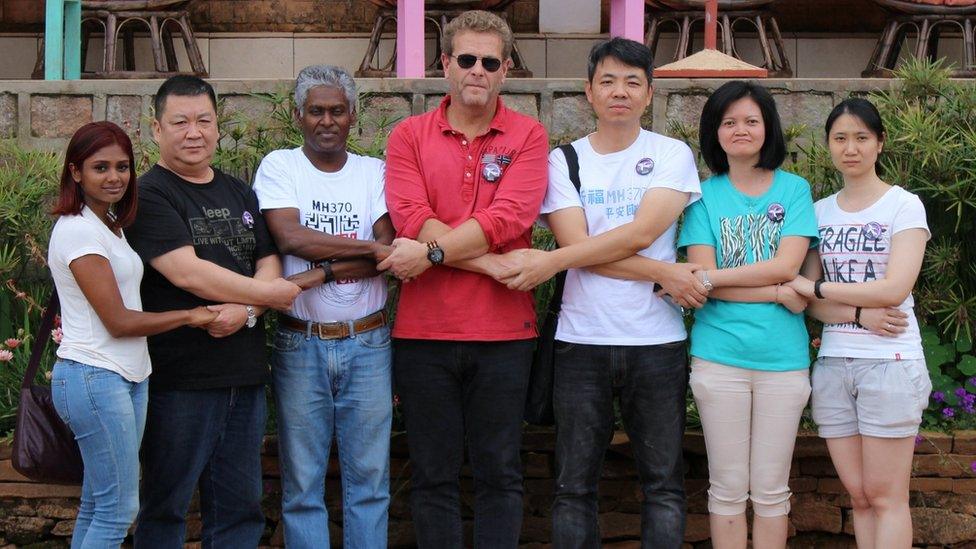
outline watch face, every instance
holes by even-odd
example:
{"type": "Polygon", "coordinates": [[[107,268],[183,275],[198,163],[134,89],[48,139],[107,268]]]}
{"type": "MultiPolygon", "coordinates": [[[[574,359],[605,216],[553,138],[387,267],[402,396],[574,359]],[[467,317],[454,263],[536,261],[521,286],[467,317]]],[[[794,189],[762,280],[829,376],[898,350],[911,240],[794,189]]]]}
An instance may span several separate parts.
{"type": "Polygon", "coordinates": [[[439,248],[434,248],[428,251],[427,257],[433,264],[438,265],[443,263],[444,259],[444,253],[442,249],[438,247],[439,248]]]}

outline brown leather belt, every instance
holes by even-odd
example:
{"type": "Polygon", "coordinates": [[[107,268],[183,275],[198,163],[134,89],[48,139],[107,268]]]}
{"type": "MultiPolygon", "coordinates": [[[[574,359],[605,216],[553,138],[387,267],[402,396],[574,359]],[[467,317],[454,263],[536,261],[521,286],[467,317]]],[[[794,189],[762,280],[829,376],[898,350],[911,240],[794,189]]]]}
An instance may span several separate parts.
{"type": "Polygon", "coordinates": [[[382,310],[352,321],[320,323],[302,320],[279,313],[278,318],[279,325],[285,328],[307,334],[314,335],[321,339],[341,339],[349,337],[355,334],[370,331],[385,326],[388,322],[386,312],[382,310]]]}

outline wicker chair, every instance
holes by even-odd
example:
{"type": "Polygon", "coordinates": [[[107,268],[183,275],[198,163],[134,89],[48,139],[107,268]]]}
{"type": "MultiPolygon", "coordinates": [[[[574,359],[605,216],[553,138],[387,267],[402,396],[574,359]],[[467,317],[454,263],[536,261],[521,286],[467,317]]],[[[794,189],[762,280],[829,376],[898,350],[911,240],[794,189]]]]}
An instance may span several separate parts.
{"type": "Polygon", "coordinates": [[[890,77],[898,62],[901,51],[909,35],[913,34],[917,37],[914,55],[919,58],[926,57],[933,60],[937,58],[938,46],[941,31],[946,27],[957,29],[962,33],[964,49],[962,66],[954,71],[954,77],[976,78],[976,40],[973,35],[976,24],[976,0],[873,0],[889,13],[887,22],[866,69],[862,73],[862,77],[890,77]]]}
{"type": "Polygon", "coordinates": [[[82,59],[84,63],[92,28],[104,30],[103,64],[101,69],[92,75],[99,78],[163,78],[179,73],[185,73],[208,76],[190,23],[188,7],[194,0],[82,0],[82,59]],[[134,31],[140,26],[149,31],[155,71],[136,71],[134,49],[134,31]],[[189,70],[180,71],[175,50],[174,29],[181,35],[190,64],[189,70]],[[120,38],[122,42],[123,66],[120,70],[116,65],[116,54],[120,38]]]}
{"type": "MultiPolygon", "coordinates": [[[[757,33],[763,60],[761,66],[767,69],[770,77],[790,78],[793,74],[782,37],[776,20],[770,8],[777,0],[719,0],[719,15],[718,28],[723,53],[741,59],[736,46],[736,27],[745,26],[757,33]]],[[[644,42],[655,54],[662,30],[672,24],[679,35],[673,60],[677,61],[690,55],[696,26],[704,23],[705,0],[644,0],[647,7],[647,31],[644,42]]]]}
{"type": "MultiPolygon", "coordinates": [[[[491,11],[505,19],[505,8],[515,0],[425,0],[424,20],[434,29],[435,45],[435,54],[433,60],[426,66],[425,73],[428,77],[443,77],[443,68],[440,61],[441,49],[440,42],[443,27],[456,16],[467,10],[478,9],[491,11]]],[[[357,77],[395,77],[396,55],[395,50],[387,61],[381,64],[378,53],[380,41],[385,30],[390,27],[395,31],[397,18],[397,0],[368,0],[379,8],[374,23],[368,46],[360,67],[355,73],[357,77]]],[[[530,78],[532,74],[525,65],[516,43],[513,47],[512,55],[513,65],[508,72],[508,76],[530,78]]]]}

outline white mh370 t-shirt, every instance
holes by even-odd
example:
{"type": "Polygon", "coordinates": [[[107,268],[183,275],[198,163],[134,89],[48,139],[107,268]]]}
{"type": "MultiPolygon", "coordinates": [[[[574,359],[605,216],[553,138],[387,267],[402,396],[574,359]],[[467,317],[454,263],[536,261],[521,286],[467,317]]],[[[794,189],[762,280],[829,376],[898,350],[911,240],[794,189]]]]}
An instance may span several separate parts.
{"type": "MultiPolygon", "coordinates": [[[[362,240],[374,240],[373,224],[387,213],[384,192],[384,164],[381,160],[349,153],[345,165],[337,172],[324,172],[314,167],[300,148],[273,151],[263,159],[255,176],[254,188],[262,211],[284,208],[298,208],[299,222],[307,228],[333,235],[362,240]]],[[[382,276],[358,280],[341,280],[304,291],[296,299],[287,314],[299,319],[320,322],[350,321],[384,309],[388,290],[382,276]]],[[[283,269],[285,277],[313,268],[313,262],[299,257],[283,254],[283,269]]]]}
{"type": "MultiPolygon", "coordinates": [[[[572,142],[579,159],[581,188],[578,194],[570,178],[564,153],[557,148],[549,154],[549,186],[541,212],[547,214],[564,208],[583,207],[590,237],[632,221],[644,195],[649,189],[661,187],[690,193],[689,204],[701,198],[701,186],[693,154],[684,142],[641,129],[635,142],[624,150],[608,154],[599,154],[592,147],[587,136],[572,142]]],[[[654,282],[613,279],[582,269],[570,269],[567,273],[556,339],[571,343],[602,345],[654,345],[683,340],[687,337],[679,308],[667,298],[659,298],[653,293],[654,282]]],[[[676,259],[675,241],[677,224],[673,223],[664,233],[639,255],[659,261],[673,263],[676,259]]]]}

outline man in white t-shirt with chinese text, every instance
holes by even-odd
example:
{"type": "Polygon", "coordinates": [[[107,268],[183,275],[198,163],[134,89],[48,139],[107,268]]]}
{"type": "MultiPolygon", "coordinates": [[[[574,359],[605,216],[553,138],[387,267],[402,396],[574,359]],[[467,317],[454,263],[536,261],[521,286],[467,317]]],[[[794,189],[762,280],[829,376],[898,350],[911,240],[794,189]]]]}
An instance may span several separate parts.
{"type": "Polygon", "coordinates": [[[694,156],[685,143],[642,129],[639,120],[651,102],[652,59],[649,50],[639,42],[616,38],[596,45],[590,53],[586,95],[597,117],[597,131],[572,143],[578,159],[580,187],[577,193],[570,175],[571,163],[559,148],[549,155],[549,188],[541,211],[561,248],[551,252],[529,250],[523,253],[523,264],[504,273],[511,288],[527,290],[563,270],[568,270],[556,334],[554,400],[557,431],[556,449],[557,481],[552,513],[554,548],[595,548],[601,546],[597,517],[597,491],[603,460],[613,430],[615,397],[632,445],[642,488],[642,547],[677,548],[682,545],[685,522],[682,451],[687,381],[685,331],[680,307],[700,307],[708,292],[693,274],[697,265],[676,264],[675,238],[676,222],[683,209],[700,196],[700,184],[694,156]]]}
{"type": "Polygon", "coordinates": [[[389,498],[389,442],[392,412],[390,335],[385,310],[388,286],[376,268],[377,261],[388,255],[394,231],[385,206],[383,161],[347,152],[346,144],[350,129],[355,122],[356,91],[353,79],[341,68],[323,65],[306,67],[298,75],[295,92],[296,118],[304,137],[301,148],[274,151],[264,158],[255,177],[254,187],[272,235],[283,256],[284,275],[304,289],[286,314],[280,314],[273,345],[272,366],[276,405],[283,495],[282,507],[286,545],[291,548],[329,548],[328,516],[324,498],[325,477],[333,435],[337,441],[342,477],[343,538],[345,547],[386,547],[389,498]]]}

